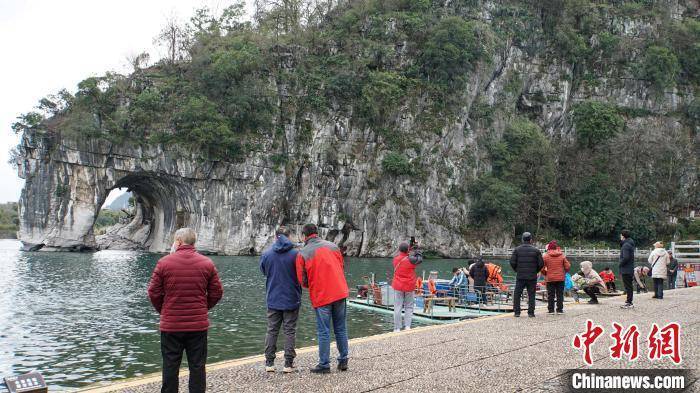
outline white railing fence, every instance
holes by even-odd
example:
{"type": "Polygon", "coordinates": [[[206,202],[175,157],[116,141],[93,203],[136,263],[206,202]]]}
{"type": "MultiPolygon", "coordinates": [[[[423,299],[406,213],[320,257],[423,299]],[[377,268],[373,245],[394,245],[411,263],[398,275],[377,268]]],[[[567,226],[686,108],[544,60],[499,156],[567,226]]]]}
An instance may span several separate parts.
{"type": "MultiPolygon", "coordinates": [[[[618,258],[620,254],[619,249],[603,248],[574,248],[564,247],[562,250],[567,257],[589,257],[594,259],[601,258],[618,258]]],[[[484,256],[499,257],[510,257],[514,249],[515,248],[495,247],[486,247],[480,246],[480,255],[484,256]]],[[[635,251],[635,256],[639,258],[648,257],[651,250],[649,249],[641,249],[637,248],[635,251]]],[[[542,254],[547,250],[541,249],[542,254]]]]}
{"type": "Polygon", "coordinates": [[[687,241],[671,242],[671,249],[675,258],[682,263],[700,263],[700,240],[696,240],[692,241],[687,241]]]}

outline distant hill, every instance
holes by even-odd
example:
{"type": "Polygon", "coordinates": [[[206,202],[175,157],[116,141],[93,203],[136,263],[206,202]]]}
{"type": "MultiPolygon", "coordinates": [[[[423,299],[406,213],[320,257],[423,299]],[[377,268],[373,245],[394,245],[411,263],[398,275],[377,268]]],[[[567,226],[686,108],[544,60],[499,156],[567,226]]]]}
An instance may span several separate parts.
{"type": "Polygon", "coordinates": [[[129,192],[125,192],[125,193],[121,195],[114,200],[109,205],[105,206],[105,209],[114,210],[119,210],[127,208],[129,205],[129,199],[131,198],[132,194],[129,192]]]}
{"type": "Polygon", "coordinates": [[[0,204],[0,239],[12,239],[16,238],[16,233],[18,229],[18,206],[16,202],[9,202],[0,204]]]}

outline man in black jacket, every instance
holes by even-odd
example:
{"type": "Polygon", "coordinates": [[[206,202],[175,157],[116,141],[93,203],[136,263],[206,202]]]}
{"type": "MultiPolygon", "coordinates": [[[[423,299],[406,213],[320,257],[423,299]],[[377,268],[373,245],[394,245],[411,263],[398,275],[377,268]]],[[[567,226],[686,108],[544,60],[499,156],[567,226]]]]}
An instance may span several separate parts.
{"type": "Polygon", "coordinates": [[[624,285],[626,296],[626,303],[620,307],[626,309],[633,308],[633,290],[635,250],[635,244],[628,230],[623,229],[620,236],[621,248],[619,262],[619,271],[624,285]]]}
{"type": "Polygon", "coordinates": [[[515,317],[519,317],[521,311],[520,302],[522,294],[524,288],[526,288],[528,293],[528,317],[535,317],[535,301],[537,277],[539,271],[543,268],[544,264],[543,258],[540,250],[532,245],[532,235],[528,232],[524,232],[522,236],[523,243],[513,251],[510,261],[510,265],[516,273],[516,283],[514,291],[513,308],[515,317]]]}
{"type": "Polygon", "coordinates": [[[676,287],[677,276],[678,268],[678,261],[673,255],[672,250],[668,250],[668,254],[670,259],[667,269],[668,281],[668,289],[675,289],[676,287]]]}
{"type": "Polygon", "coordinates": [[[478,295],[478,301],[482,303],[486,303],[485,291],[486,287],[486,283],[488,276],[488,270],[486,267],[482,257],[480,255],[471,266],[469,270],[469,274],[473,281],[474,290],[478,295]]]}

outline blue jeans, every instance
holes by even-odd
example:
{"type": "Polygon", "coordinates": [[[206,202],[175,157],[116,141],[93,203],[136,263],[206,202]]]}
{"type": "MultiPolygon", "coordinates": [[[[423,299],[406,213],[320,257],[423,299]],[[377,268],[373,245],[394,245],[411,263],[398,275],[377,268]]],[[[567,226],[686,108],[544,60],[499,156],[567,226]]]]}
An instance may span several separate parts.
{"type": "Polygon", "coordinates": [[[336,345],[339,353],[338,362],[348,360],[348,338],[346,324],[346,299],[342,299],[329,304],[315,309],[319,349],[319,367],[330,368],[330,329],[332,320],[334,334],[336,339],[336,345]]]}

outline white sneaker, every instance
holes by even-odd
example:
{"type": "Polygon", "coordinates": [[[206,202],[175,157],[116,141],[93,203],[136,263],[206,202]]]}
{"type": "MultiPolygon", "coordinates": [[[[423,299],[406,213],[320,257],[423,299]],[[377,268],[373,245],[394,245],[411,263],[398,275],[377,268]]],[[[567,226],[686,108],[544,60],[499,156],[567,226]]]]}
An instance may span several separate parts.
{"type": "Polygon", "coordinates": [[[400,329],[394,329],[393,332],[400,332],[400,329]]]}
{"type": "Polygon", "coordinates": [[[626,303],[623,305],[619,307],[622,309],[633,309],[635,305],[626,303]]]}
{"type": "Polygon", "coordinates": [[[266,372],[274,372],[276,371],[274,366],[266,366],[265,369],[266,372]]]}
{"type": "Polygon", "coordinates": [[[405,330],[411,330],[411,328],[412,327],[408,326],[403,329],[405,330]]]}
{"type": "Polygon", "coordinates": [[[293,366],[285,366],[283,369],[283,373],[292,373],[296,371],[295,367],[293,366]]]}

